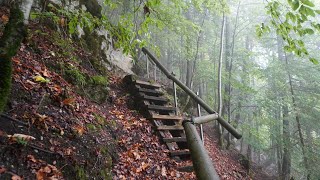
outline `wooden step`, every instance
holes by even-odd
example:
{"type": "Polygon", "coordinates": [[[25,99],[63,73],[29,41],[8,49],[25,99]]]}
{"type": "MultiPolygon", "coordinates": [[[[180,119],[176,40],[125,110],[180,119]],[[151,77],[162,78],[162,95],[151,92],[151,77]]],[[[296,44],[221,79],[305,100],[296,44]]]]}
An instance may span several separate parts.
{"type": "Polygon", "coordinates": [[[158,120],[167,120],[171,121],[169,120],[174,121],[180,121],[184,119],[180,116],[176,116],[166,115],[152,115],[152,118],[158,120]]]}
{"type": "Polygon", "coordinates": [[[164,103],[169,101],[165,98],[163,97],[150,96],[146,95],[141,95],[143,98],[144,99],[157,102],[164,102],[164,103]]]}
{"type": "Polygon", "coordinates": [[[184,130],[183,126],[179,125],[168,126],[166,125],[161,125],[163,126],[157,126],[157,128],[156,126],[157,130],[184,130]]]}
{"type": "Polygon", "coordinates": [[[170,156],[181,156],[190,155],[190,151],[188,149],[184,149],[182,150],[173,150],[169,152],[170,154],[170,156]]]}
{"type": "Polygon", "coordinates": [[[177,109],[175,107],[169,106],[170,107],[155,105],[147,105],[147,109],[152,110],[167,111],[173,112],[177,109]]]}
{"type": "Polygon", "coordinates": [[[163,138],[163,141],[167,143],[174,142],[187,142],[187,141],[185,137],[174,137],[170,138],[163,138]]]}
{"type": "Polygon", "coordinates": [[[161,87],[161,85],[157,83],[148,82],[140,80],[135,80],[135,83],[139,85],[143,86],[147,88],[150,88],[157,89],[161,87]]]}
{"type": "Polygon", "coordinates": [[[193,172],[194,170],[193,165],[189,165],[189,166],[178,167],[178,171],[183,172],[193,172]]]}
{"type": "Polygon", "coordinates": [[[136,84],[136,88],[137,88],[139,92],[144,93],[150,95],[154,95],[159,96],[165,94],[161,91],[153,89],[149,89],[143,88],[137,85],[136,84]]]}

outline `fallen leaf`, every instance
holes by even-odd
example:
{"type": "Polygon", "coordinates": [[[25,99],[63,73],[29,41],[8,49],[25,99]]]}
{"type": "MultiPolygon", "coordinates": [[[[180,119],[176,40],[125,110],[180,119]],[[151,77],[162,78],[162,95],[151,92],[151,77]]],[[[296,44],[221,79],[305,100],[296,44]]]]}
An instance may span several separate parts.
{"type": "Polygon", "coordinates": [[[83,126],[79,125],[75,126],[74,128],[78,134],[78,135],[82,136],[84,134],[85,130],[83,126]]]}
{"type": "Polygon", "coordinates": [[[22,180],[22,178],[21,177],[17,175],[13,175],[11,178],[11,180],[22,180]]]}
{"type": "Polygon", "coordinates": [[[12,60],[14,62],[18,65],[21,65],[21,63],[19,59],[15,57],[13,57],[12,60]]]}
{"type": "Polygon", "coordinates": [[[9,17],[6,15],[2,15],[1,18],[2,22],[7,23],[9,21],[9,17]]]}
{"type": "Polygon", "coordinates": [[[27,158],[28,160],[34,162],[34,163],[37,162],[37,161],[33,155],[28,155],[27,158]]]}
{"type": "Polygon", "coordinates": [[[38,76],[34,76],[33,79],[37,82],[44,83],[48,83],[49,81],[50,80],[46,79],[40,75],[36,75],[38,76]]]}
{"type": "Polygon", "coordinates": [[[64,150],[64,155],[67,155],[68,156],[72,154],[72,149],[70,148],[68,148],[64,150]]]}
{"type": "Polygon", "coordinates": [[[74,102],[76,100],[73,98],[68,98],[64,100],[63,100],[62,104],[63,102],[63,105],[68,105],[74,102]]]}
{"type": "Polygon", "coordinates": [[[47,69],[46,68],[43,72],[42,70],[42,75],[45,77],[49,77],[49,73],[47,69]]]}
{"type": "Polygon", "coordinates": [[[6,168],[2,167],[0,167],[0,174],[4,173],[8,170],[6,168]]]}
{"type": "Polygon", "coordinates": [[[66,23],[65,18],[61,17],[59,21],[60,26],[64,27],[65,25],[66,27],[66,23]]]}
{"type": "Polygon", "coordinates": [[[162,176],[166,176],[167,172],[166,173],[166,169],[164,165],[161,169],[161,174],[162,176]]]}

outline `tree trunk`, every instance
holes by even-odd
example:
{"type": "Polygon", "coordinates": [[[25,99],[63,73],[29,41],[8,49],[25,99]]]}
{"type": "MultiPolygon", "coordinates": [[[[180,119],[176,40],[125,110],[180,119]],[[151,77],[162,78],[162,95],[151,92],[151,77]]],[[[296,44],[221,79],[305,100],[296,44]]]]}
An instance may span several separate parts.
{"type": "Polygon", "coordinates": [[[19,6],[17,3],[12,6],[14,7],[10,9],[10,19],[8,23],[5,28],[3,35],[0,40],[0,63],[1,61],[0,70],[0,113],[3,112],[4,108],[6,105],[7,99],[11,89],[11,83],[12,69],[11,58],[15,55],[18,50],[23,39],[26,35],[25,25],[29,16],[30,9],[33,1],[23,1],[23,3],[19,6]]]}
{"type": "Polygon", "coordinates": [[[284,145],[283,150],[282,169],[282,174],[281,179],[284,180],[289,180],[290,178],[291,160],[291,152],[290,131],[289,126],[290,124],[288,118],[288,107],[289,106],[285,105],[282,107],[283,111],[283,141],[284,145]]]}
{"type": "MultiPolygon", "coordinates": [[[[288,106],[285,102],[285,95],[283,91],[280,96],[283,105],[282,106],[282,125],[283,134],[282,132],[283,149],[282,162],[282,166],[281,179],[284,180],[288,180],[290,179],[291,159],[291,148],[290,129],[290,122],[288,118],[289,114],[289,111],[288,106]]],[[[278,53],[278,59],[283,63],[285,63],[285,55],[282,49],[283,41],[280,37],[277,37],[278,53]]],[[[282,83],[285,84],[285,82],[282,83]]]]}
{"type": "MultiPolygon", "coordinates": [[[[218,68],[218,111],[219,115],[222,115],[222,110],[223,106],[222,99],[222,67],[224,43],[224,38],[225,20],[225,16],[223,13],[221,29],[220,42],[220,50],[218,68]]],[[[219,144],[221,148],[224,148],[224,143],[222,126],[219,123],[218,127],[219,133],[219,144]]]]}
{"type": "Polygon", "coordinates": [[[307,171],[307,179],[309,180],[312,172],[310,166],[309,167],[308,157],[306,152],[306,148],[303,136],[300,120],[300,116],[298,112],[298,108],[296,103],[295,94],[293,88],[293,86],[291,74],[289,70],[288,63],[288,59],[286,54],[285,53],[286,66],[289,82],[291,96],[293,107],[294,112],[295,114],[295,118],[297,125],[300,142],[302,150],[303,159],[305,167],[307,171]]]}
{"type": "MultiPolygon", "coordinates": [[[[235,23],[232,36],[232,41],[229,46],[229,40],[226,40],[227,48],[226,65],[226,69],[228,73],[228,85],[226,89],[228,100],[227,104],[228,104],[227,108],[228,122],[231,123],[231,90],[232,92],[231,83],[232,72],[233,62],[233,58],[235,42],[236,32],[238,24],[238,20],[239,14],[240,5],[241,1],[239,1],[237,9],[237,11],[235,23]]],[[[225,148],[229,149],[231,144],[232,137],[228,131],[228,138],[227,147],[225,148]]],[[[229,29],[230,24],[228,20],[226,22],[227,26],[226,27],[226,38],[230,39],[229,38],[229,29]]],[[[240,113],[238,119],[239,120],[240,118],[240,113]]],[[[236,120],[237,121],[236,123],[240,122],[236,120]]]]}

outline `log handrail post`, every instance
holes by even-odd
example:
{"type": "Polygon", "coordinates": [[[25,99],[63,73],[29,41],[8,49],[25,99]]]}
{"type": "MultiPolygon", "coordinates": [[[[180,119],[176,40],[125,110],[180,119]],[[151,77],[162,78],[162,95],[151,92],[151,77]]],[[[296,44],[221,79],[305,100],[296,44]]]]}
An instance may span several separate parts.
{"type": "Polygon", "coordinates": [[[147,76],[148,80],[150,78],[149,69],[149,59],[147,55],[146,56],[146,62],[147,76]]]}
{"type": "MultiPolygon", "coordinates": [[[[203,130],[203,126],[201,123],[199,126],[200,132],[200,136],[203,143],[204,145],[204,139],[203,130]]],[[[201,117],[201,108],[199,104],[197,103],[197,104],[198,117],[201,117]]],[[[198,97],[199,96],[199,92],[197,92],[198,97]]]]}
{"type": "MultiPolygon", "coordinates": [[[[176,109],[175,114],[178,115],[178,109],[177,94],[176,84],[173,80],[172,83],[173,83],[174,97],[174,105],[176,109]]],[[[174,76],[176,75],[172,72],[171,74],[174,76]]]]}
{"type": "Polygon", "coordinates": [[[188,120],[184,120],[182,124],[183,124],[185,130],[187,141],[191,155],[192,160],[195,173],[196,173],[197,179],[204,180],[218,180],[220,179],[215,169],[206,149],[205,148],[197,132],[195,125],[193,123],[193,119],[192,121],[188,120]]]}

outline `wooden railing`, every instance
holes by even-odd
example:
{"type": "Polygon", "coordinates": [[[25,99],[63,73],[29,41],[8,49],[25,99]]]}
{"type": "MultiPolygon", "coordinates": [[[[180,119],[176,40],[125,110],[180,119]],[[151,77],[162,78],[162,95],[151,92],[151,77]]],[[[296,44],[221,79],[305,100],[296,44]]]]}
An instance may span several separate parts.
{"type": "Polygon", "coordinates": [[[238,131],[220,116],[219,116],[217,112],[215,111],[208,105],[199,97],[191,90],[180,81],[162,65],[154,56],[154,55],[149,52],[146,48],[142,48],[142,52],[146,54],[155,64],[167,77],[167,78],[171,80],[175,83],[182,89],[195,101],[204,109],[210,114],[215,114],[217,115],[217,119],[216,120],[227,130],[232,134],[235,138],[240,139],[242,136],[238,131]]]}

